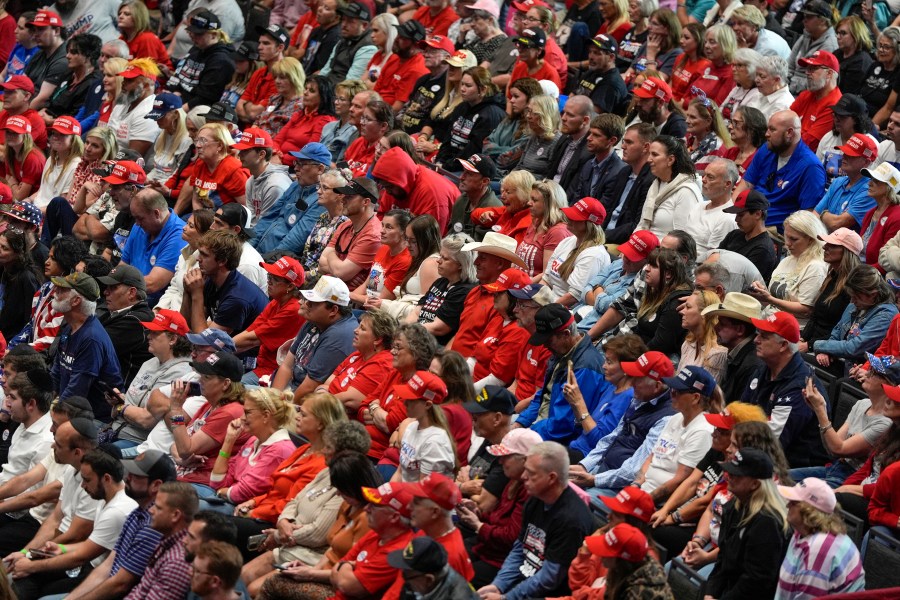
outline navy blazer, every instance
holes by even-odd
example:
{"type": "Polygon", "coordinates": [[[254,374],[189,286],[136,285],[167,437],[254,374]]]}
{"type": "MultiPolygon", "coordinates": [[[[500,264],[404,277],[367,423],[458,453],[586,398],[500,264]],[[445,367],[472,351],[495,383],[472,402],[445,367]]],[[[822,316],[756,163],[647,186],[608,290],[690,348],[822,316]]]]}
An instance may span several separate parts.
{"type": "Polygon", "coordinates": [[[650,172],[650,167],[648,162],[639,173],[629,193],[622,211],[615,228],[609,229],[608,224],[623,192],[630,172],[626,171],[616,180],[611,192],[610,203],[604,204],[607,210],[607,217],[604,223],[607,243],[621,244],[627,241],[640,219],[642,208],[650,186],[655,178],[650,172]]]}
{"type": "Polygon", "coordinates": [[[609,206],[616,206],[612,199],[613,190],[618,184],[618,179],[623,176],[627,178],[630,173],[630,167],[620,158],[616,152],[612,151],[610,155],[602,164],[599,179],[592,189],[591,184],[593,177],[593,158],[584,164],[573,187],[573,196],[570,196],[570,203],[572,198],[579,199],[590,196],[601,201],[609,212],[609,206]]]}

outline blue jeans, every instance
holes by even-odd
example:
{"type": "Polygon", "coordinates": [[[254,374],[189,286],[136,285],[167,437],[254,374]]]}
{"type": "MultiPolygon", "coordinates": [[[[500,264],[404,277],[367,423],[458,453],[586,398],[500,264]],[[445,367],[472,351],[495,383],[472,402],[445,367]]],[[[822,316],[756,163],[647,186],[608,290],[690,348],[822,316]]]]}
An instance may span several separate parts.
{"type": "Polygon", "coordinates": [[[136,457],[139,453],[138,447],[137,445],[132,447],[121,449],[122,458],[124,459],[136,457]]]}
{"type": "Polygon", "coordinates": [[[203,484],[191,483],[197,493],[200,500],[199,505],[200,510],[209,510],[228,515],[234,514],[235,505],[219,497],[214,489],[209,486],[203,484]]]}
{"type": "MultiPolygon", "coordinates": [[[[869,531],[877,529],[881,533],[896,538],[895,533],[888,528],[884,526],[872,526],[869,531]]],[[[861,556],[865,556],[869,542],[870,538],[870,532],[867,532],[864,537],[861,546],[861,556]]]]}
{"type": "Polygon", "coordinates": [[[247,371],[242,378],[241,381],[242,384],[247,385],[258,387],[259,385],[259,376],[253,371],[247,371]]]}
{"type": "Polygon", "coordinates": [[[840,487],[849,476],[853,474],[854,470],[844,461],[837,461],[826,467],[807,467],[792,469],[789,472],[792,479],[797,482],[808,477],[814,477],[824,480],[833,489],[840,487]]]}
{"type": "Polygon", "coordinates": [[[140,444],[131,440],[121,439],[113,442],[112,446],[113,445],[121,450],[125,450],[125,449],[137,447],[140,444]]]}

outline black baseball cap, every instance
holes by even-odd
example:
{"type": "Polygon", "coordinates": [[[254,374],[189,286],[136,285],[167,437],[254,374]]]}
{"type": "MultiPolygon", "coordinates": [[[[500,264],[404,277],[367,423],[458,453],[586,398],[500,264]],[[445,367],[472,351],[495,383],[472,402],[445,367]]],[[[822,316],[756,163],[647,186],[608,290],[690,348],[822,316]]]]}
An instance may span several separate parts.
{"type": "Polygon", "coordinates": [[[132,459],[123,459],[122,463],[125,470],[130,473],[142,477],[146,477],[151,481],[160,480],[164,482],[175,481],[177,478],[176,468],[172,459],[168,454],[156,449],[148,449],[138,455],[132,459]]]}
{"type": "Polygon", "coordinates": [[[418,42],[424,41],[426,37],[426,31],[423,25],[419,22],[414,20],[410,20],[398,26],[398,36],[418,42]]]}
{"type": "Polygon", "coordinates": [[[829,20],[829,22],[833,21],[833,10],[830,4],[822,0],[809,0],[803,7],[800,12],[820,17],[829,20]]]}
{"type": "Polygon", "coordinates": [[[255,61],[259,59],[258,46],[257,42],[244,40],[240,45],[231,55],[237,60],[255,61]]]}
{"type": "Polygon", "coordinates": [[[273,39],[278,44],[287,45],[289,41],[290,37],[289,33],[282,27],[273,23],[265,27],[258,26],[256,30],[259,35],[266,35],[273,39]]]}
{"type": "Polygon", "coordinates": [[[146,292],[146,283],[143,275],[136,267],[123,263],[121,263],[112,269],[108,275],[96,278],[98,282],[106,286],[114,286],[120,284],[135,288],[141,292],[146,292]]]}
{"type": "Polygon", "coordinates": [[[233,108],[220,102],[216,102],[210,106],[210,110],[202,115],[207,121],[223,121],[235,124],[237,123],[237,117],[233,108]]]}
{"type": "Polygon", "coordinates": [[[443,546],[429,536],[421,536],[412,539],[404,549],[390,552],[387,557],[388,564],[396,569],[417,571],[426,574],[440,573],[448,563],[448,555],[443,546]]]}
{"type": "Polygon", "coordinates": [[[760,192],[756,190],[746,190],[739,194],[733,205],[722,210],[725,213],[736,214],[754,210],[768,210],[770,205],[766,197],[760,192]]]}
{"type": "Polygon", "coordinates": [[[338,187],[334,189],[335,193],[346,195],[360,195],[368,198],[377,203],[380,195],[377,184],[372,180],[365,177],[355,177],[345,186],[338,187]]]}
{"type": "Polygon", "coordinates": [[[853,94],[844,94],[838,102],[831,107],[833,113],[838,116],[847,116],[867,114],[867,103],[860,97],[853,94]]]}
{"type": "Polygon", "coordinates": [[[252,229],[246,228],[250,218],[248,210],[242,204],[235,202],[224,204],[216,210],[215,215],[231,227],[239,227],[242,234],[248,237],[253,237],[254,233],[252,229]]]}
{"type": "Polygon", "coordinates": [[[371,14],[366,6],[359,2],[351,2],[342,7],[337,10],[338,14],[344,17],[359,19],[365,21],[369,21],[371,18],[371,14]]]}
{"type": "Polygon", "coordinates": [[[515,396],[507,389],[503,387],[495,385],[486,385],[476,397],[474,401],[464,403],[463,408],[472,414],[481,414],[491,412],[498,412],[508,415],[513,415],[517,401],[515,396]]]}
{"type": "Polygon", "coordinates": [[[733,460],[725,461],[720,463],[724,471],[732,475],[751,477],[757,479],[770,479],[773,477],[774,469],[773,461],[769,455],[761,450],[751,447],[745,447],[735,452],[733,460]]]}
{"type": "Polygon", "coordinates": [[[570,311],[562,305],[557,303],[552,303],[540,308],[536,313],[534,318],[535,332],[531,336],[528,343],[536,346],[543,345],[550,339],[553,334],[562,330],[575,320],[570,311]]]}
{"type": "Polygon", "coordinates": [[[244,374],[244,366],[242,361],[234,355],[228,352],[220,351],[207,357],[205,361],[191,361],[190,365],[198,374],[213,375],[229,379],[233,382],[240,382],[244,374]]]}
{"type": "Polygon", "coordinates": [[[208,10],[202,10],[191,18],[187,30],[193,33],[200,34],[220,29],[221,27],[221,21],[214,13],[208,10]]]}
{"type": "Polygon", "coordinates": [[[478,173],[492,180],[497,179],[498,175],[497,167],[492,159],[488,155],[480,154],[476,154],[466,159],[460,158],[458,159],[462,166],[466,171],[478,173]]]}
{"type": "Polygon", "coordinates": [[[602,51],[613,54],[617,54],[618,50],[618,45],[615,39],[608,35],[600,33],[596,35],[591,41],[598,48],[602,51]]]}

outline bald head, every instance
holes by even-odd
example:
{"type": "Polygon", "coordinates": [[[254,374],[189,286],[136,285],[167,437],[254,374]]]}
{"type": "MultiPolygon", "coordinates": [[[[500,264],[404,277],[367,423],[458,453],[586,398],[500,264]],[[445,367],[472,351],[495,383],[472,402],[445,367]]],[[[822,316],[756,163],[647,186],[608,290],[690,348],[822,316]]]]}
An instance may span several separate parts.
{"type": "Polygon", "coordinates": [[[568,98],[564,107],[561,117],[560,129],[563,134],[571,135],[586,134],[589,128],[592,115],[593,115],[593,103],[587,96],[581,95],[573,95],[568,98]]]}
{"type": "Polygon", "coordinates": [[[767,145],[772,152],[783,157],[790,156],[793,152],[800,140],[801,130],[801,120],[797,113],[790,110],[783,110],[775,113],[770,117],[766,133],[767,145]]]}

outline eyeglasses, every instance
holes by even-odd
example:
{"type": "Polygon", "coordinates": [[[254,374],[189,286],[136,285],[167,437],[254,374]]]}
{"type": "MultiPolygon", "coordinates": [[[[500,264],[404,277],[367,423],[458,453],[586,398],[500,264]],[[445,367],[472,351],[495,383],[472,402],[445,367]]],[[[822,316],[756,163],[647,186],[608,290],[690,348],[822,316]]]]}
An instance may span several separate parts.
{"type": "Polygon", "coordinates": [[[877,47],[878,50],[882,50],[887,51],[895,50],[895,45],[878,44],[877,47]]]}
{"type": "Polygon", "coordinates": [[[362,115],[359,120],[361,124],[363,124],[376,121],[375,120],[364,115],[362,115]]]}
{"type": "Polygon", "coordinates": [[[338,96],[335,96],[334,102],[335,101],[336,102],[340,101],[341,102],[351,102],[351,98],[338,96]]]}
{"type": "Polygon", "coordinates": [[[211,139],[201,137],[197,137],[194,141],[196,146],[202,146],[213,142],[215,140],[209,140],[211,139]]]}
{"type": "Polygon", "coordinates": [[[391,347],[391,352],[393,352],[400,353],[400,352],[409,350],[409,348],[400,345],[395,343],[391,347]]]}
{"type": "Polygon", "coordinates": [[[540,23],[542,19],[530,16],[526,14],[523,18],[524,21],[529,22],[540,23]]]}
{"type": "Polygon", "coordinates": [[[321,183],[317,185],[317,189],[321,192],[334,190],[336,188],[333,186],[328,186],[321,183]]]}

